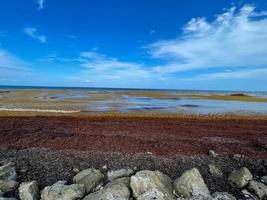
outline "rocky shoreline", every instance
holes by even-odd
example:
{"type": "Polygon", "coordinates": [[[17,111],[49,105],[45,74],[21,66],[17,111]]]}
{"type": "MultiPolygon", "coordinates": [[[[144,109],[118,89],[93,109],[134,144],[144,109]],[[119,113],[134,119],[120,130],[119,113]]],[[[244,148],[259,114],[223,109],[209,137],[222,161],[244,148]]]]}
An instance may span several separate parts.
{"type": "Polygon", "coordinates": [[[80,152],[53,151],[46,149],[12,149],[2,148],[0,151],[0,162],[2,166],[0,168],[0,189],[4,197],[0,197],[0,200],[24,199],[31,200],[39,199],[48,200],[64,199],[65,200],[80,199],[91,200],[126,200],[130,199],[147,200],[200,199],[214,200],[249,199],[266,199],[267,191],[266,181],[267,167],[267,161],[263,159],[252,160],[239,155],[222,156],[210,151],[208,156],[201,157],[201,156],[169,158],[158,157],[151,155],[137,155],[133,156],[115,153],[111,154],[80,152]]]}

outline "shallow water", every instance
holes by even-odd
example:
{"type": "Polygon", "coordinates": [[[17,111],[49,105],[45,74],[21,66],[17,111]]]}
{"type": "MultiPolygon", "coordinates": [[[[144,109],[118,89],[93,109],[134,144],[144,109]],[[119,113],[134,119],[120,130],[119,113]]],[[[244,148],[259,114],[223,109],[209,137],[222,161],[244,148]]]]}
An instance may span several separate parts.
{"type": "Polygon", "coordinates": [[[143,112],[156,111],[168,113],[212,114],[236,113],[251,114],[267,114],[267,102],[253,102],[233,100],[227,100],[207,99],[203,98],[212,95],[224,95],[239,94],[239,93],[256,97],[267,97],[267,92],[242,92],[238,91],[234,92],[226,91],[204,91],[182,90],[147,90],[119,89],[77,88],[28,88],[0,87],[0,111],[8,110],[11,111],[33,111],[48,110],[64,112],[64,111],[99,112],[113,111],[118,112],[143,112]],[[185,95],[203,95],[196,98],[190,98],[185,95]]]}

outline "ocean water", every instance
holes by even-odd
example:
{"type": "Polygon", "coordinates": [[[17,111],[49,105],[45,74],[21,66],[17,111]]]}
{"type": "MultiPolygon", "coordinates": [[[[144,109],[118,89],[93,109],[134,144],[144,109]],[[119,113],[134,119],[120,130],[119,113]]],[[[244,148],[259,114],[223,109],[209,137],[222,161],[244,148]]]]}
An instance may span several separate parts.
{"type": "Polygon", "coordinates": [[[143,89],[130,89],[108,88],[81,88],[59,87],[41,87],[7,86],[0,86],[0,111],[22,111],[51,112],[67,113],[76,112],[104,112],[108,111],[117,112],[147,112],[152,111],[174,113],[207,114],[240,113],[247,114],[267,114],[267,102],[252,102],[232,100],[223,100],[200,98],[189,98],[188,95],[198,95],[203,96],[241,94],[263,98],[267,98],[267,92],[239,91],[215,91],[193,90],[165,90],[143,89]]]}

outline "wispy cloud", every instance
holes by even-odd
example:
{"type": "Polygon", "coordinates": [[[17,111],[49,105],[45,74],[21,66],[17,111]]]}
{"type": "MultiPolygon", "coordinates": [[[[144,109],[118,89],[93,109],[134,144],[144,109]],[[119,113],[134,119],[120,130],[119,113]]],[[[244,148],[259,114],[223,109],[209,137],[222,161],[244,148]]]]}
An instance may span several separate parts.
{"type": "Polygon", "coordinates": [[[42,43],[46,43],[46,37],[43,35],[39,35],[35,32],[37,32],[37,28],[33,27],[26,27],[24,30],[25,33],[29,36],[37,40],[42,43]]]}
{"type": "Polygon", "coordinates": [[[27,66],[27,64],[18,58],[7,51],[3,49],[0,49],[0,79],[3,80],[13,79],[17,77],[22,77],[30,74],[31,72],[31,71],[27,66]]]}
{"type": "Polygon", "coordinates": [[[42,10],[44,8],[44,4],[45,0],[37,0],[38,8],[38,10],[42,10]]]}
{"type": "Polygon", "coordinates": [[[216,70],[235,69],[235,72],[229,73],[217,73],[210,76],[223,77],[232,75],[232,77],[237,77],[239,73],[244,75],[244,69],[256,70],[260,71],[267,67],[267,15],[266,11],[256,12],[254,6],[250,5],[245,5],[240,9],[233,7],[227,10],[223,13],[215,16],[214,20],[209,22],[205,17],[193,18],[183,27],[183,34],[177,38],[172,40],[163,40],[149,45],[149,52],[153,58],[158,58],[166,61],[165,65],[154,67],[154,71],[161,73],[178,73],[192,71],[212,69],[216,68],[216,70]]]}

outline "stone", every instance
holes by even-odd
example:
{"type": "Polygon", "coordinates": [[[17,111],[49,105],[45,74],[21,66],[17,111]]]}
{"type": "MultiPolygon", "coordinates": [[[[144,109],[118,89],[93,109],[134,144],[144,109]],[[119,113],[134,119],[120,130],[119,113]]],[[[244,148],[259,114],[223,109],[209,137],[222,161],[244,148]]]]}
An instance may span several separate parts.
{"type": "Polygon", "coordinates": [[[222,177],[223,175],[223,174],[220,169],[215,166],[216,165],[210,164],[208,165],[210,174],[215,177],[222,177]]]}
{"type": "Polygon", "coordinates": [[[266,185],[262,183],[257,181],[251,180],[248,185],[248,190],[254,193],[261,199],[265,197],[267,197],[267,185],[266,185]]]}
{"type": "Polygon", "coordinates": [[[15,181],[11,180],[0,180],[0,190],[5,193],[8,192],[15,190],[18,186],[19,183],[15,181]]]}
{"type": "Polygon", "coordinates": [[[266,184],[267,184],[267,174],[266,176],[262,176],[261,179],[262,182],[266,184]]]}
{"type": "Polygon", "coordinates": [[[147,191],[143,194],[138,197],[137,196],[137,200],[172,200],[167,196],[165,195],[161,192],[153,188],[147,191]]]}
{"type": "Polygon", "coordinates": [[[15,164],[10,162],[10,163],[7,164],[0,167],[0,180],[11,180],[15,181],[16,179],[16,175],[15,164]]]}
{"type": "Polygon", "coordinates": [[[209,150],[208,155],[212,158],[217,158],[218,156],[218,154],[213,150],[209,150]]]}
{"type": "Polygon", "coordinates": [[[150,190],[157,191],[157,193],[162,193],[163,197],[167,199],[173,199],[174,197],[172,190],[172,182],[170,178],[166,175],[159,171],[154,171],[145,170],[138,172],[134,175],[131,178],[131,180],[130,185],[133,192],[133,196],[136,198],[144,194],[150,190]]]}
{"type": "Polygon", "coordinates": [[[92,193],[86,196],[83,200],[129,200],[130,196],[130,188],[129,190],[130,178],[128,177],[124,178],[117,179],[108,183],[103,189],[94,193],[92,193]]]}
{"type": "Polygon", "coordinates": [[[51,186],[49,186],[45,187],[41,192],[41,199],[44,200],[77,200],[82,198],[85,194],[85,189],[84,185],[78,184],[66,185],[67,182],[65,181],[59,181],[51,186]]]}
{"type": "Polygon", "coordinates": [[[20,184],[19,189],[19,195],[21,200],[38,200],[39,198],[38,189],[38,185],[37,181],[32,181],[30,182],[24,182],[20,184]]]}
{"type": "Polygon", "coordinates": [[[73,178],[73,182],[77,184],[82,184],[86,187],[85,188],[86,193],[88,193],[99,184],[100,184],[104,176],[100,171],[92,168],[88,169],[86,169],[80,172],[73,178]]]}
{"type": "Polygon", "coordinates": [[[243,199],[250,200],[257,200],[258,198],[251,193],[246,189],[243,189],[241,192],[243,196],[242,195],[243,199]]]}
{"type": "Polygon", "coordinates": [[[134,171],[130,169],[119,169],[121,170],[110,171],[107,173],[108,179],[109,181],[113,181],[112,180],[124,177],[131,177],[129,176],[133,175],[134,171]]]}
{"type": "Polygon", "coordinates": [[[210,193],[198,169],[197,168],[193,168],[193,169],[187,171],[183,173],[181,177],[177,178],[174,182],[173,187],[174,185],[174,189],[177,195],[186,198],[188,198],[199,195],[210,197],[210,193]]]}
{"type": "Polygon", "coordinates": [[[229,181],[238,188],[243,188],[248,184],[251,179],[252,181],[253,176],[250,172],[246,167],[242,167],[242,168],[233,171],[228,178],[229,181]]]}
{"type": "Polygon", "coordinates": [[[217,192],[212,195],[213,199],[214,200],[236,200],[236,198],[232,195],[226,192],[217,192]]]}

